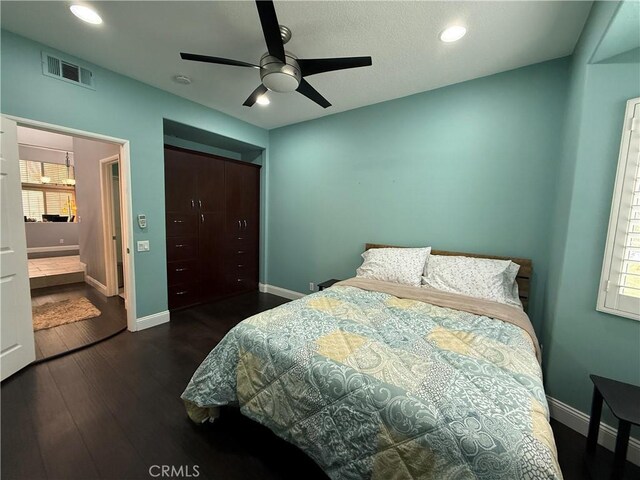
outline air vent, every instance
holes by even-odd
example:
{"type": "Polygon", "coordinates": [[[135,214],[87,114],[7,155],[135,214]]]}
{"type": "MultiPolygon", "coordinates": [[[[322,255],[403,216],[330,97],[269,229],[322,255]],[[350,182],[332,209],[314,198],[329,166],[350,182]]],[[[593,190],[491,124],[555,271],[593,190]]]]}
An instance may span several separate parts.
{"type": "Polygon", "coordinates": [[[60,76],[60,60],[54,57],[48,56],[47,57],[47,61],[48,73],[55,76],[60,76]]]}
{"type": "Polygon", "coordinates": [[[83,68],[80,68],[80,81],[83,85],[91,87],[93,86],[93,75],[91,71],[87,69],[83,68]]]}
{"type": "Polygon", "coordinates": [[[89,88],[94,89],[93,74],[89,69],[80,66],[74,63],[64,60],[59,57],[46,52],[42,52],[42,56],[43,74],[52,77],[78,85],[89,88]]]}

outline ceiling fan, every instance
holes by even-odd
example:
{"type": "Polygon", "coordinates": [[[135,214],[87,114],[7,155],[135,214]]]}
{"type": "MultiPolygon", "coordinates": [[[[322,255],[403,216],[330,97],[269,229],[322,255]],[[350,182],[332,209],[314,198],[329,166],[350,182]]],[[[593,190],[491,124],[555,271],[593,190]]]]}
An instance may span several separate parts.
{"type": "Polygon", "coordinates": [[[284,50],[284,45],[290,40],[292,35],[290,29],[283,25],[279,25],[274,5],[272,0],[256,0],[258,12],[268,51],[262,56],[258,65],[235,60],[181,52],[181,58],[187,60],[217,64],[255,68],[260,70],[261,83],[246,100],[243,105],[249,107],[253,106],[260,96],[264,95],[269,90],[277,92],[290,92],[297,91],[324,108],[332,105],[306,81],[305,77],[325,72],[373,65],[371,57],[354,57],[311,59],[299,59],[291,53],[284,50]]]}

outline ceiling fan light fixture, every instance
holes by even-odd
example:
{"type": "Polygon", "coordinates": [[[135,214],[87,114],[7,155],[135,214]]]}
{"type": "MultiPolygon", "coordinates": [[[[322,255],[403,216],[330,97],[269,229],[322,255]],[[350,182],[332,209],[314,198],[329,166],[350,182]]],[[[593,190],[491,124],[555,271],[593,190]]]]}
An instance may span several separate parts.
{"type": "Polygon", "coordinates": [[[264,105],[266,98],[259,103],[259,98],[269,91],[275,91],[281,93],[298,92],[323,108],[331,107],[331,103],[309,84],[304,77],[334,71],[369,66],[373,65],[371,57],[347,57],[331,58],[299,59],[290,52],[284,51],[284,46],[291,38],[291,30],[278,22],[273,0],[256,0],[256,5],[267,48],[267,53],[263,54],[258,65],[242,61],[185,52],[180,52],[180,57],[184,60],[231,66],[255,68],[260,71],[261,84],[254,90],[242,105],[249,108],[258,103],[264,105]]]}
{"type": "Polygon", "coordinates": [[[260,74],[263,85],[269,90],[281,93],[286,93],[295,91],[298,87],[302,78],[302,75],[296,59],[292,54],[285,52],[285,57],[286,63],[284,63],[277,58],[266,53],[262,57],[260,61],[260,74]]]}
{"type": "Polygon", "coordinates": [[[103,21],[99,14],[94,10],[87,6],[79,4],[74,4],[69,7],[71,12],[78,18],[87,23],[94,25],[98,25],[103,23],[103,21]]]}
{"type": "Polygon", "coordinates": [[[447,43],[451,43],[459,40],[466,35],[467,29],[463,26],[458,25],[454,25],[445,29],[445,30],[440,33],[439,37],[442,42],[447,43]]]}
{"type": "Polygon", "coordinates": [[[269,90],[282,93],[293,92],[298,88],[299,82],[294,76],[283,72],[275,72],[264,75],[262,78],[263,83],[269,90]]]}
{"type": "Polygon", "coordinates": [[[256,103],[265,106],[270,104],[270,101],[266,94],[263,94],[257,98],[256,103]]]}

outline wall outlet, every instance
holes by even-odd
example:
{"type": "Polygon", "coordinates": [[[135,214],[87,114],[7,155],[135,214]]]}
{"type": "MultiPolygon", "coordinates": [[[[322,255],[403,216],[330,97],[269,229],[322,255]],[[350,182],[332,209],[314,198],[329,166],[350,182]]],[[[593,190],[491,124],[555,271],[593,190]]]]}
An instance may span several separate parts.
{"type": "Polygon", "coordinates": [[[316,284],[312,282],[310,282],[309,285],[309,290],[312,291],[316,291],[316,284]]]}
{"type": "Polygon", "coordinates": [[[60,238],[62,239],[59,239],[59,243],[62,244],[64,244],[64,239],[60,238]]]}

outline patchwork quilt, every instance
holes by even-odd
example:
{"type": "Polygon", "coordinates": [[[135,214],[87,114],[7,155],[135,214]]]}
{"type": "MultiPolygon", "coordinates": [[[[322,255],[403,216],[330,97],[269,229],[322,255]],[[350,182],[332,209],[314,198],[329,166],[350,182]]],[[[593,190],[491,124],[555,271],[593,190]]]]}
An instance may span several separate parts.
{"type": "Polygon", "coordinates": [[[194,422],[216,417],[219,405],[238,405],[242,413],[267,427],[311,456],[332,479],[561,479],[539,363],[531,336],[519,326],[494,318],[374,290],[341,284],[254,316],[236,325],[199,366],[182,396],[194,422]]]}

